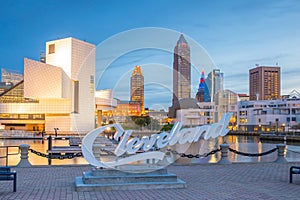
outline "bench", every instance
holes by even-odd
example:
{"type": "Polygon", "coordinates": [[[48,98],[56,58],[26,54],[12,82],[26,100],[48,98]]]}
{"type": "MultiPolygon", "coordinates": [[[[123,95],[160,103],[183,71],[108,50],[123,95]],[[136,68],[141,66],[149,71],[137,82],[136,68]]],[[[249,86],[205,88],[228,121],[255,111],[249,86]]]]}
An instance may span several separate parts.
{"type": "Polygon", "coordinates": [[[290,183],[292,183],[292,178],[293,174],[300,174],[300,166],[291,166],[290,169],[290,183]]]}
{"type": "Polygon", "coordinates": [[[12,180],[13,182],[13,192],[16,192],[16,180],[17,182],[16,175],[16,171],[11,171],[11,168],[9,167],[0,167],[0,181],[8,181],[12,180]]]}

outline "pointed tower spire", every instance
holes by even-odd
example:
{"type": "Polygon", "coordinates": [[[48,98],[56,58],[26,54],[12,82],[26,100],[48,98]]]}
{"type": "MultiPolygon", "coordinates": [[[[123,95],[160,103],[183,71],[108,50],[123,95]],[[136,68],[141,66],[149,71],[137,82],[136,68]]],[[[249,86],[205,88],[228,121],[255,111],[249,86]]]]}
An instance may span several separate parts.
{"type": "Polygon", "coordinates": [[[202,70],[200,81],[199,87],[198,91],[200,89],[204,89],[205,85],[204,87],[205,79],[204,70],[202,70]]]}
{"type": "Polygon", "coordinates": [[[205,100],[204,96],[205,92],[205,79],[204,70],[202,70],[200,81],[198,91],[196,95],[196,99],[200,102],[204,102],[205,100]]]}
{"type": "Polygon", "coordinates": [[[173,91],[172,106],[170,107],[168,117],[172,118],[176,118],[176,106],[179,105],[179,100],[182,99],[187,98],[191,98],[191,67],[190,52],[190,48],[185,39],[183,35],[184,34],[181,34],[178,40],[174,49],[173,73],[173,91]]]}
{"type": "Polygon", "coordinates": [[[187,42],[184,37],[183,34],[181,34],[177,42],[177,46],[179,44],[184,44],[182,43],[187,44],[187,42]]]}

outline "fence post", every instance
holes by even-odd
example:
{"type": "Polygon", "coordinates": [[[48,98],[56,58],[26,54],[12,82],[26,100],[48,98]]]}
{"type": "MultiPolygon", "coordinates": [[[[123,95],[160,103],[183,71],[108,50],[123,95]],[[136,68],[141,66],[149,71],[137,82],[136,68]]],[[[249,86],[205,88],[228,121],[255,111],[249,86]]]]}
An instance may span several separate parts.
{"type": "Polygon", "coordinates": [[[21,144],[19,147],[21,151],[21,157],[20,157],[21,159],[17,166],[18,167],[30,167],[32,166],[28,160],[28,155],[30,146],[27,144],[21,144]]]}
{"type": "Polygon", "coordinates": [[[51,161],[52,151],[52,138],[50,135],[48,138],[48,157],[49,155],[48,160],[48,165],[51,165],[51,161]]]}
{"type": "Polygon", "coordinates": [[[287,161],[284,155],[285,150],[286,146],[285,144],[277,144],[278,152],[278,156],[276,160],[274,161],[277,163],[286,163],[287,161]]]}
{"type": "Polygon", "coordinates": [[[218,162],[218,164],[231,164],[231,163],[228,159],[228,157],[229,145],[225,143],[224,143],[220,145],[221,151],[221,158],[218,162]]]}

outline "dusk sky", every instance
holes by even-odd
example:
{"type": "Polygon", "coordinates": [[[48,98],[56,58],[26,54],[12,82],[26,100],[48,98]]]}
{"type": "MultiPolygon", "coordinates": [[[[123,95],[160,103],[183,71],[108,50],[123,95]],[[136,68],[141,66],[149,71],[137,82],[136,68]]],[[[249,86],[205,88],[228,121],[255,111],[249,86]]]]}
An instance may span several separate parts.
{"type": "MultiPolygon", "coordinates": [[[[300,90],[299,78],[300,56],[300,2],[296,0],[246,0],[208,1],[204,0],[186,1],[167,0],[163,1],[156,0],[148,1],[82,1],[66,0],[62,1],[56,0],[48,1],[26,0],[0,0],[0,67],[23,72],[23,57],[39,60],[40,52],[45,52],[45,42],[51,40],[67,37],[74,37],[97,45],[118,33],[133,29],[147,27],[157,27],[171,29],[183,34],[193,39],[205,49],[215,64],[225,74],[224,87],[238,93],[248,93],[248,76],[249,70],[257,65],[275,66],[277,62],[281,69],[281,94],[287,94],[294,89],[300,90]]],[[[158,70],[160,65],[168,66],[171,70],[173,61],[173,56],[171,52],[162,52],[154,50],[148,50],[143,52],[130,52],[113,63],[110,70],[111,75],[126,72],[128,76],[135,65],[141,65],[146,80],[153,79],[144,68],[155,62],[158,70]]],[[[165,109],[171,105],[171,95],[161,95],[146,85],[145,92],[145,106],[149,107],[158,104],[165,109]]],[[[111,80],[99,82],[98,89],[113,88],[111,80]]],[[[165,79],[171,81],[173,74],[155,73],[156,78],[165,79]]],[[[114,97],[127,100],[129,95],[116,91],[114,97]]],[[[191,84],[196,87],[199,81],[196,77],[191,84]]],[[[195,52],[191,52],[192,59],[198,56],[195,52]]],[[[206,68],[199,63],[198,69],[206,68]]],[[[176,39],[170,48],[174,49],[176,39]]]]}

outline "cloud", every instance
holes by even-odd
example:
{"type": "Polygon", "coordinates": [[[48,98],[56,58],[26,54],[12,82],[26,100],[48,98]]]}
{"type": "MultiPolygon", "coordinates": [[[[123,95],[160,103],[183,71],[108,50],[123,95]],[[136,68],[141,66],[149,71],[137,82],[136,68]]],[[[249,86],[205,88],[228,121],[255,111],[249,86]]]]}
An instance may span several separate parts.
{"type": "Polygon", "coordinates": [[[290,56],[290,54],[280,53],[276,55],[269,56],[258,58],[249,59],[244,61],[244,62],[253,63],[268,63],[281,60],[281,59],[286,58],[290,56]]]}
{"type": "MultiPolygon", "coordinates": [[[[282,68],[281,69],[281,75],[288,76],[300,77],[298,76],[300,75],[299,68],[298,70],[295,66],[294,68],[291,68],[286,70],[282,68]]],[[[296,79],[299,80],[299,79],[300,78],[296,79]]]]}

